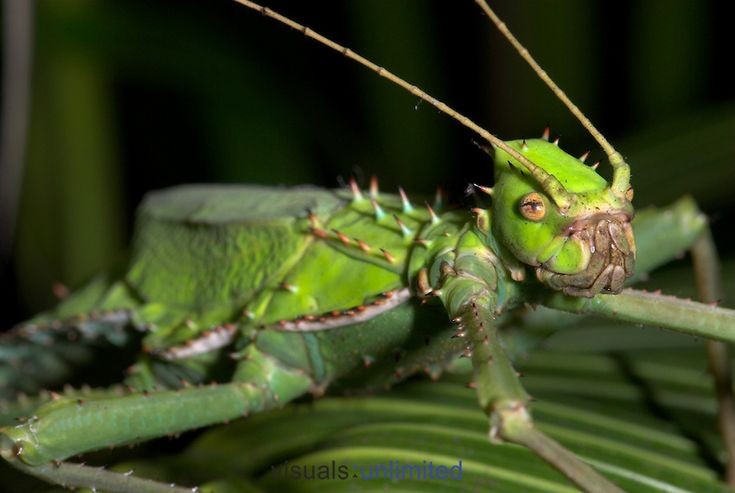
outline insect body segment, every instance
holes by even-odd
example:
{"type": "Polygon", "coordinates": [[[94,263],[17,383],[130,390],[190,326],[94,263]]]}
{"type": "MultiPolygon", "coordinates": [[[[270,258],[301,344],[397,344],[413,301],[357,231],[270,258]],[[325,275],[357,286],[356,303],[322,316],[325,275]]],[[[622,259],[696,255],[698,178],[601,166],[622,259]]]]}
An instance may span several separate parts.
{"type": "MultiPolygon", "coordinates": [[[[150,195],[141,210],[135,250],[124,277],[99,287],[100,295],[122,283],[130,293],[125,302],[132,325],[147,329],[143,343],[144,349],[125,382],[137,390],[133,394],[81,404],[65,399],[38,407],[33,420],[3,432],[8,450],[19,450],[18,459],[34,464],[65,458],[85,450],[114,445],[227,420],[278,405],[307,392],[321,394],[328,385],[353,380],[360,388],[389,385],[419,370],[436,376],[461,349],[461,341],[450,339],[451,329],[433,312],[417,312],[421,304],[409,302],[408,280],[425,264],[433,239],[440,238],[433,246],[456,243],[456,232],[468,221],[468,214],[446,213],[433,219],[429,210],[406,206],[407,198],[385,194],[377,198],[387,215],[377,220],[368,196],[351,197],[343,193],[312,189],[279,190],[260,187],[221,187],[217,195],[207,186],[186,186],[150,195]],[[97,426],[97,418],[108,406],[117,409],[126,426],[84,432],[97,426]],[[229,404],[193,414],[180,402],[223,398],[229,404]],[[228,254],[229,269],[211,269],[213,243],[228,254]],[[190,284],[198,278],[204,298],[191,298],[190,284]],[[61,433],[73,419],[81,428],[72,437],[61,433]],[[258,210],[259,204],[280,202],[280,209],[258,210]],[[166,296],[153,299],[156,290],[171,287],[166,296]],[[224,382],[218,387],[198,387],[208,381],[224,382]],[[188,259],[189,264],[177,266],[176,258],[188,259]],[[329,234],[315,234],[315,227],[323,227],[329,234]],[[392,256],[390,260],[380,253],[381,249],[392,256]],[[167,418],[156,421],[155,413],[167,418]]],[[[99,297],[82,302],[72,295],[58,310],[68,313],[67,305],[90,312],[99,297]]]]}
{"type": "Polygon", "coordinates": [[[592,296],[600,292],[619,293],[624,281],[634,273],[635,245],[630,222],[633,216],[633,209],[628,198],[620,196],[595,170],[561,150],[558,146],[543,139],[524,141],[512,141],[507,144],[523,153],[560,186],[549,187],[549,178],[538,179],[536,175],[529,174],[501,149],[495,149],[496,183],[494,190],[494,232],[500,241],[521,261],[536,268],[537,278],[553,288],[574,296],[592,296]]]}
{"type": "MultiPolygon", "coordinates": [[[[418,208],[406,209],[407,198],[389,194],[380,194],[375,183],[369,197],[352,184],[351,192],[309,189],[283,190],[254,187],[230,188],[228,197],[218,204],[206,198],[201,187],[186,187],[152,195],[140,216],[154,218],[143,223],[138,242],[143,250],[133,256],[130,283],[146,292],[146,278],[137,274],[146,270],[141,264],[163,247],[148,248],[146,240],[161,221],[177,233],[183,253],[199,248],[196,234],[203,230],[229,252],[229,271],[220,273],[189,265],[188,277],[203,277],[221,290],[222,302],[181,315],[187,322],[157,323],[144,342],[150,353],[171,359],[179,355],[193,356],[192,349],[217,349],[211,345],[211,326],[225,321],[239,325],[241,334],[264,329],[303,331],[321,330],[352,324],[375,316],[407,299],[405,292],[408,263],[416,244],[414,240],[426,224],[432,224],[431,212],[418,208]],[[167,208],[179,203],[196,212],[173,224],[161,220],[167,208]],[[227,221],[209,222],[203,218],[203,211],[229,207],[231,215],[227,221]],[[261,216],[256,204],[284,202],[283,211],[261,216]],[[257,247],[247,250],[248,241],[240,236],[253,234],[264,237],[257,247]],[[269,268],[263,271],[256,269],[260,262],[268,262],[269,268]],[[378,217],[375,213],[377,207],[383,214],[378,217]]],[[[230,341],[217,337],[218,342],[232,342],[237,335],[229,330],[230,341]]],[[[186,296],[176,300],[179,306],[187,306],[186,296]]]]}
{"type": "Polygon", "coordinates": [[[264,292],[251,303],[257,324],[292,330],[316,330],[333,326],[336,318],[345,317],[345,321],[336,323],[343,325],[359,313],[372,312],[384,304],[384,295],[397,292],[406,285],[407,269],[416,234],[431,220],[427,211],[403,212],[401,202],[394,196],[386,194],[372,199],[355,187],[351,200],[345,200],[343,207],[318,223],[314,223],[299,233],[313,240],[298,263],[285,276],[284,282],[290,286],[298,286],[298,291],[282,290],[271,295],[264,292]],[[324,285],[334,286],[331,290],[323,290],[324,285]]]}

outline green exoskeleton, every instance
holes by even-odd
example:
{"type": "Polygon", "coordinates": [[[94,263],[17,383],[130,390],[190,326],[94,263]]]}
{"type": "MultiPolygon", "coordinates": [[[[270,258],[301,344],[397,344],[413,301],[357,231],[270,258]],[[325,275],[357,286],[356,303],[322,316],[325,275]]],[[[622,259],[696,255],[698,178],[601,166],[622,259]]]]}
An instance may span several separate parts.
{"type": "MultiPolygon", "coordinates": [[[[492,209],[445,210],[440,196],[431,203],[412,202],[402,190],[398,195],[382,193],[374,180],[365,191],[352,181],[348,190],[243,186],[184,186],[150,194],[140,208],[132,258],[122,271],[97,278],[51,311],[34,319],[0,339],[0,398],[10,399],[19,391],[38,395],[12,403],[6,416],[26,416],[26,420],[0,429],[0,454],[15,467],[52,482],[118,491],[155,491],[166,486],[62,462],[80,453],[154,438],[235,419],[276,407],[305,395],[321,395],[329,388],[383,388],[422,370],[437,375],[459,355],[471,358],[479,402],[489,419],[490,438],[526,445],[587,492],[619,491],[618,487],[533,426],[528,396],[504,349],[498,329],[512,312],[526,303],[656,325],[720,341],[735,342],[735,310],[623,288],[627,280],[669,260],[675,252],[688,248],[694,253],[702,302],[719,300],[717,263],[705,219],[689,199],[634,219],[629,166],[548,78],[544,78],[606,150],[615,173],[609,183],[591,167],[544,138],[504,142],[395,75],[304,27],[246,0],[237,0],[351,57],[430,103],[478,133],[494,148],[495,186],[476,188],[492,196],[492,209]],[[106,346],[140,350],[122,388],[112,387],[82,399],[41,391],[62,385],[72,369],[106,346]],[[665,248],[656,243],[659,237],[668,239],[665,248]]],[[[735,433],[727,352],[720,343],[710,343],[711,367],[717,381],[721,427],[730,451],[735,433]]],[[[482,1],[477,1],[524,55],[524,50],[482,1]]]]}

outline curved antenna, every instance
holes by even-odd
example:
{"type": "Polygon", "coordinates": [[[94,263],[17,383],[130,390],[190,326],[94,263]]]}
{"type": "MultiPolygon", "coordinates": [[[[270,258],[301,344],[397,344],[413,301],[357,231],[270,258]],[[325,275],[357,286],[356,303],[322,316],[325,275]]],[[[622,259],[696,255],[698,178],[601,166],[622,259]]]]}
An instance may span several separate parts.
{"type": "Polygon", "coordinates": [[[515,149],[467,117],[410,83],[346,47],[329,39],[309,28],[288,18],[269,8],[248,0],[233,0],[238,3],[286,25],[312,39],[342,54],[348,58],[371,70],[381,77],[385,78],[431,105],[473,131],[496,147],[502,149],[527,169],[560,208],[568,208],[573,198],[556,178],[535,164],[515,149]]]}
{"type": "Polygon", "coordinates": [[[504,37],[508,40],[518,53],[554,94],[570,111],[599,144],[607,155],[614,172],[611,188],[616,195],[624,196],[630,184],[630,168],[622,156],[607,140],[578,107],[570,99],[565,93],[551,78],[536,61],[529,52],[517,39],[502,20],[498,17],[485,0],[475,0],[475,2],[491,20],[504,37]]]}

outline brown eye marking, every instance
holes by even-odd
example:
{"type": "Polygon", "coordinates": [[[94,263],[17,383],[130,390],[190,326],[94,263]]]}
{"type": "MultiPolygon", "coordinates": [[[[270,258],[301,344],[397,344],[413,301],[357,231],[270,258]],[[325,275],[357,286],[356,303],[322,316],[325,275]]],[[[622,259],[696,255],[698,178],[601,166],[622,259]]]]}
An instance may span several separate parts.
{"type": "Polygon", "coordinates": [[[631,203],[634,197],[634,191],[632,187],[629,187],[626,192],[625,195],[626,201],[627,199],[631,203]]]}
{"type": "Polygon", "coordinates": [[[522,198],[519,205],[519,210],[522,216],[532,221],[540,221],[545,216],[546,212],[545,203],[540,193],[532,192],[522,198]]]}

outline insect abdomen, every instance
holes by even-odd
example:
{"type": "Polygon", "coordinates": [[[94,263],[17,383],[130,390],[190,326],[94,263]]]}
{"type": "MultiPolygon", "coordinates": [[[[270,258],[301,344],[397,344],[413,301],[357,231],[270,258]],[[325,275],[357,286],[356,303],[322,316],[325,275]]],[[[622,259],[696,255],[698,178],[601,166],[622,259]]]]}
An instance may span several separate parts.
{"type": "Polygon", "coordinates": [[[307,210],[324,217],[341,208],[344,202],[331,192],[314,188],[283,189],[257,186],[226,186],[188,185],[155,192],[148,195],[139,209],[133,256],[126,278],[143,300],[181,307],[206,309],[216,306],[225,306],[248,298],[265,284],[276,280],[301,254],[309,244],[309,238],[299,233],[305,228],[307,210]]]}

